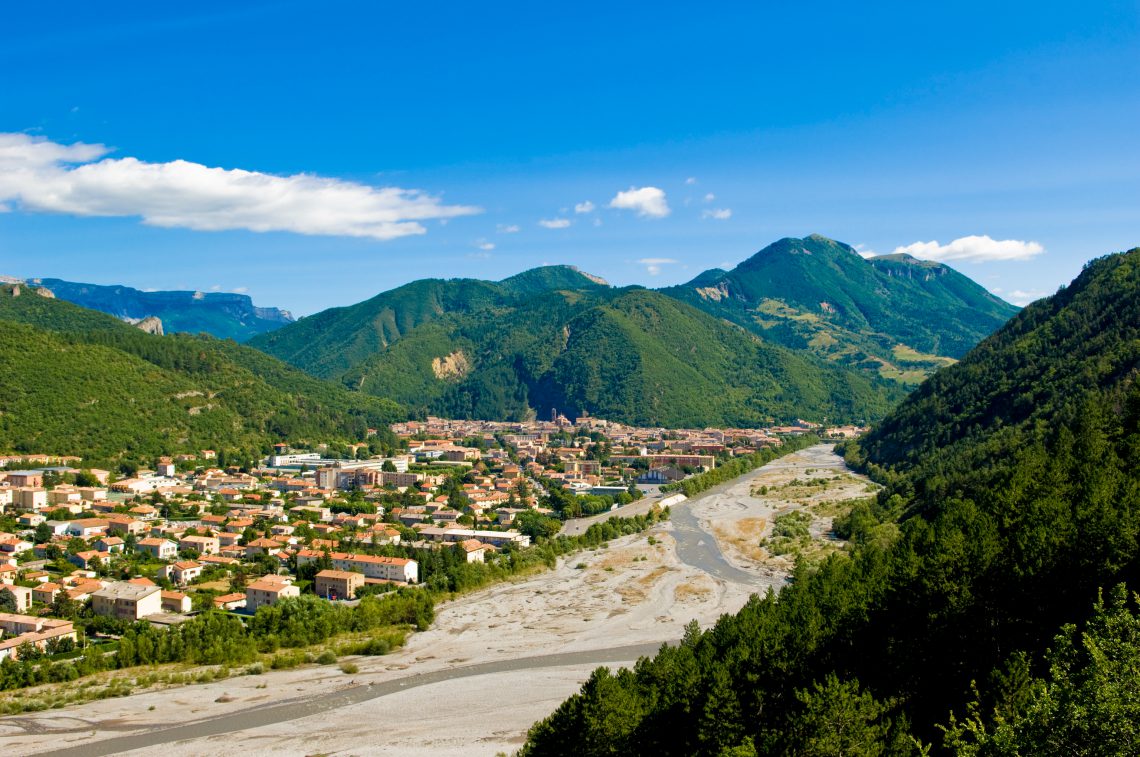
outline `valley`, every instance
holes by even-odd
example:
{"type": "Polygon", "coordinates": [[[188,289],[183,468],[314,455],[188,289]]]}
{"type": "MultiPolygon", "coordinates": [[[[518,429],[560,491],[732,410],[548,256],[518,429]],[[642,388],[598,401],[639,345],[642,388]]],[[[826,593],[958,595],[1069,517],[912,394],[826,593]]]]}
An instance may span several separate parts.
{"type": "MultiPolygon", "coordinates": [[[[0,720],[0,748],[32,754],[49,738],[60,754],[81,756],[156,747],[171,755],[225,755],[237,749],[288,754],[491,754],[518,749],[529,725],[578,687],[598,664],[627,665],[682,637],[692,620],[706,628],[722,614],[738,611],[752,594],[783,586],[788,570],[776,566],[725,570],[719,541],[703,528],[682,527],[684,514],[699,513],[704,525],[716,527],[726,494],[739,504],[748,500],[748,491],[776,480],[809,476],[807,470],[843,471],[843,463],[823,444],[769,463],[735,481],[673,507],[674,520],[600,548],[563,558],[553,571],[483,590],[441,605],[431,630],[413,635],[405,648],[386,656],[354,658],[360,670],[350,675],[325,666],[231,678],[213,683],[140,692],[125,698],[88,703],[72,715],[68,710],[29,714],[0,720]],[[441,717],[434,703],[447,700],[449,716],[441,717]],[[167,731],[173,711],[185,725],[167,731]]],[[[782,506],[775,496],[769,506],[782,506]]]]}

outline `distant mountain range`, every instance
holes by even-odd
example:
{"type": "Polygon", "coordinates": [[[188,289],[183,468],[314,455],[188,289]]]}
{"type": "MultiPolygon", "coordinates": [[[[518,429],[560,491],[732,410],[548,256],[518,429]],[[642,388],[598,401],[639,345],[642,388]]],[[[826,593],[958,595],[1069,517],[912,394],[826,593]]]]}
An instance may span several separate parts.
{"type": "MultiPolygon", "coordinates": [[[[588,413],[637,424],[674,426],[753,425],[803,418],[820,421],[869,421],[883,416],[915,382],[956,359],[1018,311],[946,266],[897,255],[864,259],[849,246],[815,235],[776,242],[731,270],[708,270],[686,284],[657,291],[638,287],[616,288],[571,266],[544,266],[499,281],[426,279],[412,282],[354,305],[329,309],[295,322],[285,310],[255,307],[246,295],[192,292],[144,292],[130,287],[89,285],[56,279],[31,280],[59,299],[8,297],[0,318],[60,333],[65,341],[89,343],[91,333],[100,332],[99,343],[144,360],[161,352],[166,371],[194,365],[193,350],[224,362],[232,378],[242,370],[275,377],[271,389],[282,394],[263,406],[301,408],[306,393],[317,393],[331,413],[329,423],[271,421],[273,411],[235,422],[243,430],[234,437],[250,443],[258,434],[357,428],[347,417],[376,419],[405,413],[504,419],[547,417],[554,409],[572,415],[588,413]],[[173,332],[204,333],[235,339],[306,372],[291,370],[255,351],[206,338],[168,337],[173,332]],[[67,303],[102,311],[120,320],[105,318],[67,303]]],[[[166,424],[178,439],[192,439],[200,417],[166,424]]],[[[114,376],[114,363],[105,355],[91,359],[114,376]]],[[[28,354],[27,372],[44,356],[28,354]]]]}
{"type": "Polygon", "coordinates": [[[802,416],[816,419],[855,420],[878,417],[903,394],[897,386],[777,345],[659,292],[636,287],[618,289],[567,266],[547,266],[497,282],[464,279],[416,281],[352,306],[327,310],[251,340],[252,345],[320,377],[334,379],[362,392],[391,398],[417,411],[458,417],[505,418],[547,417],[555,409],[574,415],[585,413],[646,425],[759,424],[802,416]]]}
{"type": "Polygon", "coordinates": [[[652,424],[756,423],[802,415],[835,420],[877,418],[902,390],[956,359],[1018,311],[949,267],[900,255],[864,259],[849,246],[815,235],[778,241],[729,271],[709,270],[687,284],[656,291],[635,287],[616,289],[569,266],[543,266],[497,282],[468,279],[416,281],[351,306],[327,310],[250,340],[249,344],[313,374],[377,396],[388,396],[418,411],[463,417],[543,417],[553,409],[652,424]]]}
{"type": "Polygon", "coordinates": [[[29,284],[47,288],[58,298],[132,322],[151,317],[161,320],[163,332],[207,333],[217,337],[244,341],[255,335],[278,328],[295,320],[287,310],[254,306],[250,297],[244,294],[191,291],[144,291],[121,285],[107,286],[72,282],[52,278],[30,279],[29,284]]]}
{"type": "Polygon", "coordinates": [[[863,258],[850,246],[815,234],[804,239],[786,238],[773,243],[729,271],[712,268],[686,284],[661,290],[713,315],[734,322],[777,343],[907,384],[916,384],[937,368],[950,364],[1012,317],[1019,309],[994,296],[973,281],[945,265],[900,254],[863,258]]]}

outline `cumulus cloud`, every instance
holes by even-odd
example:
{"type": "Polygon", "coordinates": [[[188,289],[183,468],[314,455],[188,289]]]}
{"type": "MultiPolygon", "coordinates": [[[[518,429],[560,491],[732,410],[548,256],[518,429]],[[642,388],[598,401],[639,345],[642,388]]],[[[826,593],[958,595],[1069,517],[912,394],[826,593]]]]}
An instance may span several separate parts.
{"type": "Polygon", "coordinates": [[[864,244],[855,244],[854,249],[862,258],[869,258],[879,255],[876,251],[870,249],[864,244]]]}
{"type": "Polygon", "coordinates": [[[715,195],[709,191],[703,198],[704,202],[709,203],[715,200],[715,195]]]}
{"type": "Polygon", "coordinates": [[[575,213],[582,214],[587,214],[593,212],[596,207],[590,200],[575,204],[574,209],[575,213]]]}
{"type": "Polygon", "coordinates": [[[694,185],[698,182],[697,181],[696,177],[687,177],[685,180],[685,184],[688,185],[694,185]]]}
{"type": "Polygon", "coordinates": [[[732,214],[732,210],[728,208],[723,208],[719,209],[707,209],[701,212],[701,219],[727,220],[731,218],[732,214]]]}
{"type": "Polygon", "coordinates": [[[657,187],[650,186],[638,188],[632,187],[628,190],[619,192],[609,203],[609,208],[635,210],[639,216],[654,218],[662,218],[668,216],[671,211],[667,203],[665,192],[657,187]]]}
{"type": "Polygon", "coordinates": [[[415,189],[373,186],[307,174],[280,176],[253,171],[217,168],[182,160],[154,164],[133,158],[107,158],[108,147],[81,143],[64,145],[18,133],[0,133],[0,203],[12,202],[24,210],[86,216],[139,216],[147,225],[209,231],[242,229],[258,232],[284,231],[301,234],[360,237],[384,240],[427,233],[421,222],[481,213],[478,207],[443,204],[439,198],[415,189]]]}
{"type": "Polygon", "coordinates": [[[1023,307],[1038,299],[1049,293],[1045,291],[1035,290],[1023,290],[1017,289],[1009,292],[1008,301],[1017,306],[1023,307]]]}
{"type": "Polygon", "coordinates": [[[936,241],[918,242],[905,246],[897,247],[894,253],[906,253],[918,258],[940,261],[956,261],[976,262],[1028,260],[1044,252],[1043,246],[1036,241],[1006,240],[995,240],[986,235],[972,235],[953,240],[950,244],[942,245],[936,241]]]}
{"type": "Polygon", "coordinates": [[[662,266],[667,265],[675,264],[679,261],[669,258],[643,258],[636,261],[645,266],[649,275],[654,276],[661,274],[662,266]]]}
{"type": "Polygon", "coordinates": [[[516,224],[499,224],[497,227],[497,231],[500,233],[518,233],[520,230],[520,226],[516,224]]]}
{"type": "Polygon", "coordinates": [[[480,250],[487,252],[494,250],[496,246],[494,243],[489,242],[485,240],[478,240],[476,243],[476,247],[480,250]]]}
{"type": "Polygon", "coordinates": [[[556,218],[552,219],[543,219],[538,222],[540,226],[549,229],[563,229],[569,227],[571,223],[570,219],[560,218],[556,218]]]}

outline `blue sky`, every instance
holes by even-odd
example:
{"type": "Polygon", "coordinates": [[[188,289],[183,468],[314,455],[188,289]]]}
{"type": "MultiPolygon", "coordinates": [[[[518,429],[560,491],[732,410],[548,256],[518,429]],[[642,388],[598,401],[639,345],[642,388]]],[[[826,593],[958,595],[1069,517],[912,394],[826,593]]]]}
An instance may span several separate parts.
{"type": "Polygon", "coordinates": [[[304,314],[361,299],[418,277],[501,277],[544,263],[570,263],[620,284],[671,285],[710,267],[735,264],[777,238],[818,232],[881,254],[902,248],[947,262],[1012,301],[1023,302],[1070,280],[1091,257],[1140,245],[1140,5],[1127,3],[957,3],[943,9],[920,4],[661,3],[487,4],[336,2],[319,3],[61,3],[8,9],[0,34],[0,211],[0,273],[159,288],[248,291],[257,302],[304,314]]]}

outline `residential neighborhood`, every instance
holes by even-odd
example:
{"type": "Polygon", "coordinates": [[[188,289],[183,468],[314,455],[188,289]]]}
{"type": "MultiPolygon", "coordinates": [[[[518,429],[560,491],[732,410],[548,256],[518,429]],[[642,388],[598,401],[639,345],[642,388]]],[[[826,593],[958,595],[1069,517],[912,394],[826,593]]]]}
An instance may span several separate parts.
{"type": "Polygon", "coordinates": [[[454,563],[481,564],[512,551],[528,549],[536,537],[556,534],[561,520],[605,512],[642,496],[638,487],[664,484],[716,467],[720,461],[780,444],[783,437],[810,432],[842,438],[848,429],[822,429],[805,422],[777,428],[674,430],[632,427],[586,416],[572,421],[557,413],[548,421],[506,422],[427,419],[393,424],[399,448],[386,455],[372,455],[364,442],[331,453],[327,444],[279,443],[254,465],[219,465],[214,450],[155,459],[151,468],[112,470],[84,467],[82,459],[37,455],[0,457],[0,657],[53,654],[115,635],[126,624],[142,621],[166,628],[212,608],[248,618],[260,609],[307,593],[331,602],[351,602],[433,580],[420,566],[425,557],[447,551],[454,563]],[[90,640],[75,630],[76,621],[90,630],[90,640]]]}

